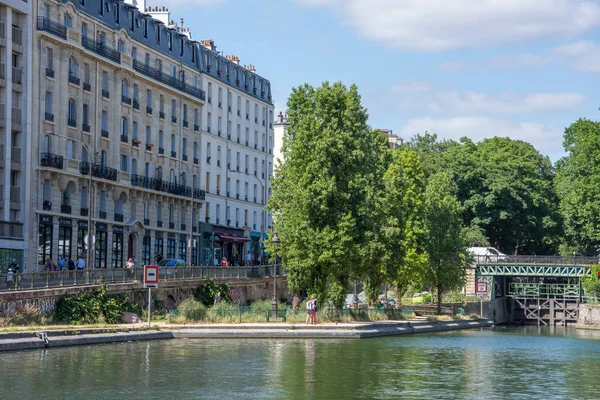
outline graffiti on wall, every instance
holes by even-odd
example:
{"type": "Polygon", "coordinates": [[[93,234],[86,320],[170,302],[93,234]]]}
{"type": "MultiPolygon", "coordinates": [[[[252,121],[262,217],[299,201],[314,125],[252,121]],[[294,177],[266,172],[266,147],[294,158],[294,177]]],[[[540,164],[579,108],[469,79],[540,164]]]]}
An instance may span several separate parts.
{"type": "Polygon", "coordinates": [[[0,302],[0,315],[7,316],[14,312],[27,307],[31,307],[39,309],[43,314],[49,314],[53,313],[56,307],[56,298],[52,297],[46,298],[39,298],[33,299],[12,301],[8,301],[0,302]]]}
{"type": "Polygon", "coordinates": [[[240,290],[237,288],[231,288],[229,291],[229,295],[233,302],[239,302],[240,300],[240,290]]]}

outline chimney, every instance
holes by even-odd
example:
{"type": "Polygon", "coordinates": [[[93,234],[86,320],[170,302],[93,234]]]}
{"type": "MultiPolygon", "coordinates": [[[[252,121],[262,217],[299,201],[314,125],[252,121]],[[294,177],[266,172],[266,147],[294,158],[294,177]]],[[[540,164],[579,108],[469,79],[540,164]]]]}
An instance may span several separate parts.
{"type": "Polygon", "coordinates": [[[239,65],[239,57],[238,57],[234,55],[226,55],[226,59],[237,65],[239,65]]]}
{"type": "Polygon", "coordinates": [[[255,67],[251,64],[249,65],[244,65],[244,68],[251,72],[255,73],[256,71],[255,67]]]}
{"type": "Polygon", "coordinates": [[[214,40],[201,40],[200,42],[201,46],[202,46],[213,51],[216,51],[216,47],[214,43],[214,40]]]}

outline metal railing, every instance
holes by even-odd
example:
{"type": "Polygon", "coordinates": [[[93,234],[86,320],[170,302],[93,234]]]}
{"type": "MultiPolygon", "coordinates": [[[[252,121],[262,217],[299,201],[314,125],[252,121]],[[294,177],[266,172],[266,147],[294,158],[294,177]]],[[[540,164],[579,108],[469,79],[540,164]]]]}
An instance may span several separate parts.
{"type": "Polygon", "coordinates": [[[477,264],[488,264],[492,263],[501,264],[537,264],[560,265],[583,265],[598,264],[600,261],[599,257],[575,256],[555,256],[533,255],[478,255],[474,257],[477,264]]]}
{"type": "MultiPolygon", "coordinates": [[[[116,169],[97,164],[91,164],[92,171],[92,175],[95,177],[115,181],[117,180],[118,171],[116,169]]],[[[81,174],[85,175],[89,174],[90,170],[90,162],[80,162],[80,170],[81,174]]]]}
{"type": "Polygon", "coordinates": [[[185,82],[175,77],[165,75],[159,70],[136,60],[133,60],[133,69],[155,80],[170,86],[183,92],[198,98],[201,100],[205,100],[205,92],[202,90],[189,85],[185,82]]]}
{"type": "Polygon", "coordinates": [[[14,44],[18,45],[22,45],[23,43],[23,30],[19,27],[17,27],[13,25],[12,28],[12,40],[14,44]]]}
{"type": "Polygon", "coordinates": [[[509,296],[524,298],[578,298],[580,294],[580,289],[578,284],[547,284],[525,283],[511,283],[509,289],[509,296]]]}
{"type": "Polygon", "coordinates": [[[61,24],[50,20],[50,19],[43,17],[38,17],[37,24],[37,29],[39,30],[46,31],[64,40],[68,39],[67,38],[67,27],[61,24]]]}
{"type": "MultiPolygon", "coordinates": [[[[43,290],[53,288],[72,287],[103,283],[109,284],[118,284],[127,283],[142,286],[143,278],[143,268],[128,269],[124,268],[91,269],[77,270],[45,271],[11,274],[12,282],[7,280],[8,275],[6,270],[7,266],[2,266],[0,270],[0,291],[43,290]]],[[[159,282],[171,282],[200,281],[206,278],[224,280],[243,280],[273,277],[273,266],[256,266],[224,267],[217,266],[165,267],[159,267],[159,282]]],[[[3,222],[0,222],[0,237],[3,229],[3,222]]],[[[278,267],[278,273],[283,272],[278,267]]],[[[20,230],[22,236],[22,224],[20,230]]]]}
{"type": "Polygon", "coordinates": [[[84,36],[82,39],[82,43],[83,47],[96,53],[97,54],[102,56],[116,63],[121,63],[121,53],[114,49],[108,47],[101,42],[95,41],[84,36]]]}

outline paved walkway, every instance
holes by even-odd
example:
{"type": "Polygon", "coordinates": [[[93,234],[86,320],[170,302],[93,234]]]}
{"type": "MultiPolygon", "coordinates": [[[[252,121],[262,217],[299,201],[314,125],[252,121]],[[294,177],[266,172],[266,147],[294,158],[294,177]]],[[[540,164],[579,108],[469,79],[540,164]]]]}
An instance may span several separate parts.
{"type": "Polygon", "coordinates": [[[163,323],[152,324],[154,329],[148,329],[146,324],[141,323],[125,325],[118,325],[113,328],[100,328],[72,327],[60,329],[52,328],[45,330],[0,333],[0,351],[22,350],[81,345],[146,340],[185,338],[208,339],[318,339],[355,339],[432,332],[489,327],[493,325],[492,321],[481,319],[476,320],[442,321],[385,321],[365,323],[334,323],[314,325],[277,323],[214,324],[179,325],[163,323]]]}

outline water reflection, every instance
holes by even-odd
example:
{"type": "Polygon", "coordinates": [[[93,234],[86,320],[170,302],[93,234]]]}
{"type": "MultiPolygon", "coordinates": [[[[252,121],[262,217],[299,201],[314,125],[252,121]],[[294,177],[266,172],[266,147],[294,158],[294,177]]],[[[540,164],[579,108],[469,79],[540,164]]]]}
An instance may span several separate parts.
{"type": "Polygon", "coordinates": [[[533,399],[560,398],[594,398],[600,389],[597,376],[600,371],[600,338],[598,333],[559,328],[499,328],[493,329],[363,340],[181,340],[130,343],[68,348],[52,348],[40,351],[5,353],[0,358],[0,399],[55,398],[118,399],[131,398],[190,399],[315,399],[362,398],[366,399],[415,398],[476,399],[524,398],[533,399]]]}

